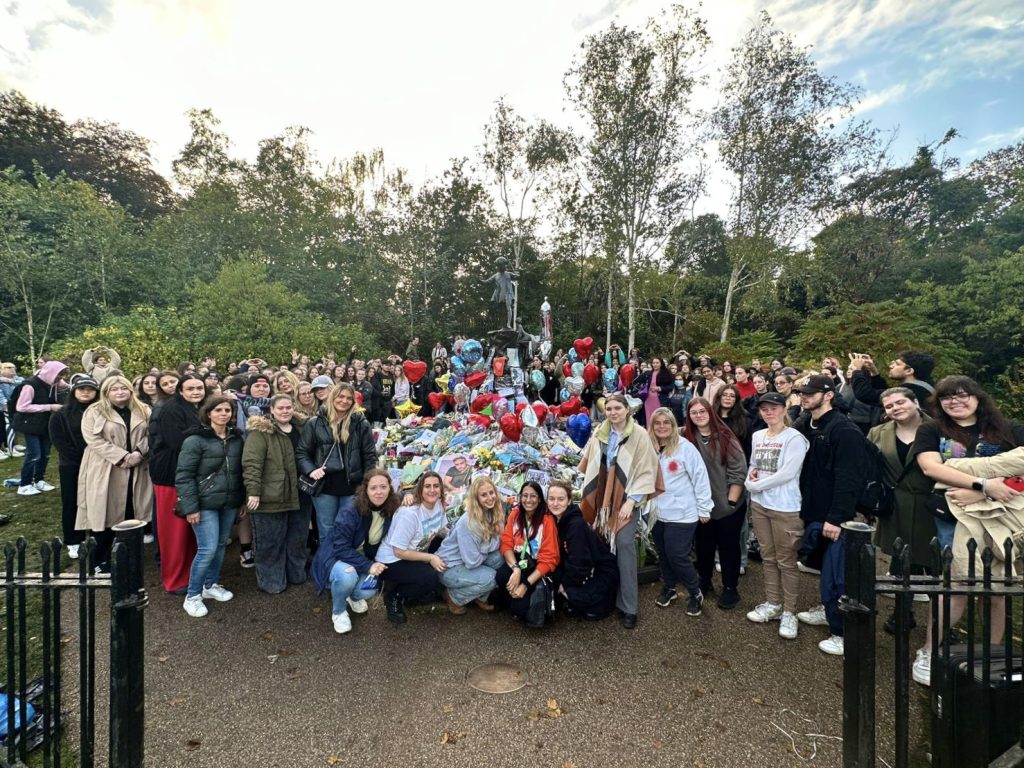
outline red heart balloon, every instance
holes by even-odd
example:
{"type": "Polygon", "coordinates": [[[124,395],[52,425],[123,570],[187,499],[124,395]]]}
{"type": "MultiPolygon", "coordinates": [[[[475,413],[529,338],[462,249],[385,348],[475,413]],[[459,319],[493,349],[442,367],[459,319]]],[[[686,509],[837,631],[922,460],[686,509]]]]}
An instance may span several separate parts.
{"type": "Polygon", "coordinates": [[[548,407],[542,402],[538,401],[531,406],[537,416],[538,421],[542,426],[548,417],[548,407]]]}
{"type": "Polygon", "coordinates": [[[355,391],[355,401],[358,407],[362,407],[364,404],[364,400],[363,396],[361,392],[355,391]]]}
{"type": "Polygon", "coordinates": [[[573,343],[573,347],[582,361],[586,361],[587,357],[590,355],[593,348],[593,339],[589,336],[583,339],[576,339],[573,343]]]}
{"type": "Polygon", "coordinates": [[[470,407],[471,413],[481,413],[484,409],[493,404],[497,396],[489,393],[487,394],[479,394],[472,402],[470,407]]]}
{"type": "Polygon", "coordinates": [[[499,424],[504,435],[510,442],[518,442],[521,436],[521,426],[519,420],[515,414],[511,413],[506,413],[501,418],[499,424]]]}
{"type": "Polygon", "coordinates": [[[571,366],[569,362],[565,362],[563,365],[562,371],[565,378],[568,378],[572,376],[571,366]]]}
{"type": "Polygon", "coordinates": [[[628,388],[632,383],[635,377],[636,372],[634,366],[628,363],[622,366],[619,370],[620,381],[624,388],[628,388]]]}
{"type": "Polygon", "coordinates": [[[468,374],[465,376],[464,383],[471,389],[477,389],[483,384],[486,379],[486,374],[482,371],[477,371],[468,374]]]}
{"type": "Polygon", "coordinates": [[[566,417],[573,415],[581,410],[586,411],[586,409],[579,397],[574,396],[567,401],[561,404],[559,411],[561,416],[566,417]]]}
{"type": "Polygon", "coordinates": [[[583,378],[586,385],[590,386],[597,382],[600,376],[600,371],[597,365],[589,363],[584,367],[583,378]]]}
{"type": "Polygon", "coordinates": [[[520,414],[523,409],[527,407],[527,404],[522,402],[518,402],[515,407],[514,411],[516,415],[520,414]]]}
{"type": "Polygon", "coordinates": [[[490,426],[492,422],[491,417],[481,414],[471,414],[468,418],[472,424],[486,428],[490,426]]]}
{"type": "Polygon", "coordinates": [[[411,384],[416,384],[423,378],[427,370],[427,364],[422,361],[405,361],[403,364],[403,372],[411,384]]]}
{"type": "Polygon", "coordinates": [[[495,376],[503,376],[504,374],[507,361],[507,357],[497,357],[493,359],[492,365],[493,371],[495,376]]]}
{"type": "Polygon", "coordinates": [[[428,401],[435,412],[439,411],[444,406],[448,400],[448,397],[445,393],[439,392],[428,393],[428,401]]]}

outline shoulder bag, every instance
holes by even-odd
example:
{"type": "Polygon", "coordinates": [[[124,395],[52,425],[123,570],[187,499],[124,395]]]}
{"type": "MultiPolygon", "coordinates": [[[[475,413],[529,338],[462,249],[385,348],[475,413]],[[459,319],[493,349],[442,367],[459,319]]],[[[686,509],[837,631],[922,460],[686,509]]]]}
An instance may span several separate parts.
{"type": "MultiPolygon", "coordinates": [[[[299,475],[297,482],[299,491],[313,497],[320,495],[324,484],[325,475],[315,480],[308,474],[303,473],[299,475]]],[[[339,446],[336,441],[319,469],[325,469],[333,452],[339,446]]]]}

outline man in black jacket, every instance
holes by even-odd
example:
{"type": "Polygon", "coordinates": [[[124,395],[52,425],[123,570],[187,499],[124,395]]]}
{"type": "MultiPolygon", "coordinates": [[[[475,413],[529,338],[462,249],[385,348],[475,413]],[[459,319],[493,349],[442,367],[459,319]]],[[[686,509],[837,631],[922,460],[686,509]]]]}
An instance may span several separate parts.
{"type": "Polygon", "coordinates": [[[843,573],[842,524],[854,518],[857,502],[865,481],[864,473],[866,466],[865,438],[857,427],[843,414],[832,408],[837,389],[831,376],[813,375],[805,385],[794,389],[800,394],[801,408],[811,416],[799,427],[811,443],[803,464],[800,482],[802,499],[800,515],[810,536],[816,535],[819,528],[824,551],[821,572],[822,607],[798,614],[798,619],[810,625],[829,625],[830,637],[818,644],[821,650],[832,655],[843,655],[843,618],[838,608],[838,599],[844,592],[843,573]]]}
{"type": "Polygon", "coordinates": [[[869,405],[880,406],[880,393],[892,386],[900,386],[908,388],[915,393],[918,402],[923,406],[935,391],[930,381],[934,366],[934,358],[930,353],[919,351],[905,351],[898,356],[889,364],[888,375],[893,384],[887,383],[879,373],[875,364],[869,356],[850,354],[850,367],[852,371],[851,383],[857,400],[869,405]]]}

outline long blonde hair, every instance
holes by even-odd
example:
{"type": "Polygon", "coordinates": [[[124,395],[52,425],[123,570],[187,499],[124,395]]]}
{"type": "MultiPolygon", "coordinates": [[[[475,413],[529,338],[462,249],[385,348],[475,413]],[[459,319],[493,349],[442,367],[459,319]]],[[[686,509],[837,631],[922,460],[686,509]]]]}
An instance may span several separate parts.
{"type": "Polygon", "coordinates": [[[276,394],[281,393],[278,382],[282,379],[287,379],[292,385],[292,391],[290,394],[293,400],[296,401],[298,395],[299,381],[296,375],[290,371],[281,371],[273,375],[272,384],[272,391],[276,394]]]}
{"type": "Polygon", "coordinates": [[[117,383],[122,384],[128,388],[131,393],[127,406],[130,410],[134,418],[148,422],[150,414],[150,408],[141,401],[131,383],[126,377],[119,375],[108,375],[101,384],[99,398],[88,408],[95,408],[105,419],[114,420],[115,416],[114,408],[108,397],[109,390],[117,383]]]}
{"type": "Polygon", "coordinates": [[[506,515],[502,501],[496,485],[489,477],[481,476],[474,479],[471,484],[464,502],[465,512],[470,530],[484,541],[500,536],[504,528],[506,515]],[[477,500],[478,493],[486,485],[490,485],[494,490],[496,495],[495,506],[491,511],[484,509],[477,500]]]}
{"type": "Polygon", "coordinates": [[[351,419],[357,408],[354,386],[347,382],[340,382],[333,387],[326,402],[326,414],[331,430],[336,441],[344,443],[348,442],[351,419]],[[344,418],[340,420],[339,413],[334,404],[335,399],[345,390],[352,396],[352,405],[344,418]]]}
{"type": "Polygon", "coordinates": [[[660,450],[661,446],[658,439],[655,435],[653,429],[653,422],[659,417],[663,416],[669,419],[673,427],[672,431],[665,444],[664,451],[667,456],[676,453],[680,440],[679,425],[672,410],[667,407],[659,407],[652,414],[649,421],[648,432],[656,451],[660,450]]]}

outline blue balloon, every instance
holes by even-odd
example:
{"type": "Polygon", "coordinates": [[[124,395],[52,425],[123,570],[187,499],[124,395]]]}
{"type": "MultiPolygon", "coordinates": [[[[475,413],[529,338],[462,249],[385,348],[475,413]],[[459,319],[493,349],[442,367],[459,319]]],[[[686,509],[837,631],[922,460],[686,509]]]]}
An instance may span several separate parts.
{"type": "Polygon", "coordinates": [[[568,434],[575,444],[581,448],[585,446],[591,434],[592,425],[590,419],[586,414],[578,413],[568,418],[566,426],[568,434]]]}
{"type": "Polygon", "coordinates": [[[560,391],[560,402],[565,402],[569,400],[572,396],[572,395],[567,388],[562,388],[560,391]]]}
{"type": "Polygon", "coordinates": [[[612,369],[607,369],[603,375],[603,380],[604,388],[610,391],[616,390],[618,386],[618,374],[616,370],[612,369]]]}
{"type": "Polygon", "coordinates": [[[465,341],[462,347],[461,354],[462,359],[469,365],[473,365],[482,359],[483,351],[482,346],[479,341],[471,339],[465,341]]]}
{"type": "Polygon", "coordinates": [[[568,359],[572,362],[578,362],[580,358],[574,348],[570,348],[568,351],[568,359]]]}
{"type": "Polygon", "coordinates": [[[456,373],[463,373],[465,370],[465,362],[460,356],[456,355],[451,358],[450,363],[451,370],[456,373]]]}
{"type": "Polygon", "coordinates": [[[530,380],[534,388],[539,391],[545,386],[546,380],[542,371],[538,370],[533,370],[530,375],[530,380]]]}
{"type": "Polygon", "coordinates": [[[582,377],[585,366],[582,362],[576,362],[572,364],[571,369],[572,376],[577,377],[582,377]]]}

